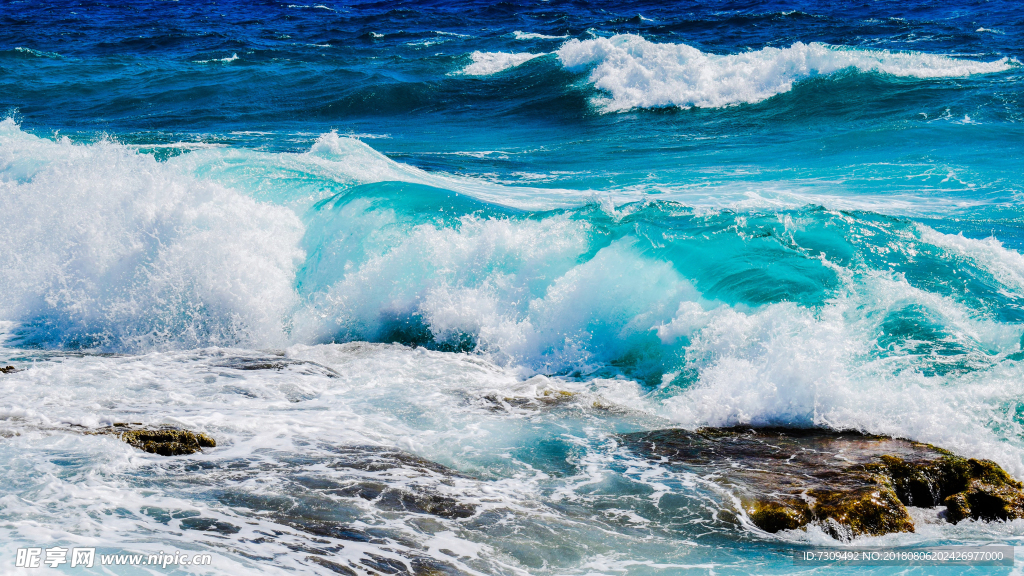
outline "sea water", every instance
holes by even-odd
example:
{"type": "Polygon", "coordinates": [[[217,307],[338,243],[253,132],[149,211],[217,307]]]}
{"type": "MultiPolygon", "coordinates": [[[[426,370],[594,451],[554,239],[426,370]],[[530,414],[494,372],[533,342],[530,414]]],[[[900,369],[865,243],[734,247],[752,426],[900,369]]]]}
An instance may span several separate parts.
{"type": "MultiPolygon", "coordinates": [[[[542,2],[193,3],[4,2],[0,9],[0,362],[20,371],[0,376],[0,573],[12,572],[18,547],[95,547],[99,553],[210,552],[212,566],[176,568],[179,573],[268,573],[659,574],[935,573],[938,568],[796,566],[792,552],[839,543],[817,529],[769,534],[758,530],[720,486],[629,453],[616,435],[659,428],[737,425],[818,426],[900,436],[994,461],[1024,478],[1024,231],[1020,203],[1024,187],[1024,20],[1013,2],[960,3],[588,3],[542,2]],[[82,434],[116,421],[205,431],[219,443],[201,454],[168,458],[141,452],[111,436],[82,434]],[[430,514],[351,491],[351,486],[429,494],[471,509],[471,514],[430,514]]],[[[916,532],[855,540],[854,545],[1018,544],[1024,522],[920,523],[916,532]]],[[[138,573],[140,567],[96,566],[94,573],[138,573]]]]}

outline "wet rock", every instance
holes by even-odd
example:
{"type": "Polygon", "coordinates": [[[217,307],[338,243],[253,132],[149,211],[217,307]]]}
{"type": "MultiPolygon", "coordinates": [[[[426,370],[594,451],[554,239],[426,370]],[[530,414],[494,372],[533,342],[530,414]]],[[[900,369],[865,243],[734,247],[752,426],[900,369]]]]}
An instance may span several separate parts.
{"type": "Polygon", "coordinates": [[[378,572],[385,574],[408,574],[408,568],[406,564],[400,560],[386,557],[366,552],[364,558],[360,558],[360,563],[378,572]]]}
{"type": "Polygon", "coordinates": [[[290,515],[286,513],[277,513],[273,512],[268,517],[281,524],[312,535],[356,542],[385,544],[387,540],[373,535],[364,530],[352,527],[345,523],[326,519],[311,518],[299,515],[290,515]]]}
{"type": "Polygon", "coordinates": [[[355,576],[367,574],[384,574],[400,576],[465,576],[465,573],[446,563],[428,557],[412,556],[409,562],[366,552],[364,558],[360,558],[358,566],[350,562],[349,566],[317,556],[307,556],[304,560],[314,563],[335,573],[350,576],[355,576]]]}
{"type": "Polygon", "coordinates": [[[190,530],[216,532],[227,535],[238,533],[241,529],[231,524],[211,518],[195,517],[181,520],[180,525],[183,530],[190,530]]]}
{"type": "Polygon", "coordinates": [[[365,446],[336,447],[337,459],[327,466],[334,469],[349,469],[383,475],[376,480],[366,479],[345,484],[326,492],[343,497],[359,497],[373,502],[378,508],[391,511],[403,511],[429,514],[451,519],[468,518],[476,513],[475,506],[435,492],[424,486],[410,485],[398,487],[385,483],[390,471],[399,469],[433,477],[438,478],[442,484],[450,484],[451,479],[464,476],[445,466],[396,449],[365,446]]]}
{"type": "Polygon", "coordinates": [[[325,376],[329,378],[336,378],[340,375],[333,369],[311,361],[276,357],[228,357],[212,365],[221,368],[227,368],[244,371],[259,371],[264,370],[281,371],[292,367],[303,374],[311,375],[316,374],[325,376]]]}
{"type": "Polygon", "coordinates": [[[483,400],[491,404],[493,409],[499,411],[505,411],[512,408],[537,409],[556,406],[579,399],[579,393],[563,390],[546,389],[534,395],[524,396],[507,396],[495,394],[490,394],[483,396],[483,400]]]}
{"type": "Polygon", "coordinates": [[[322,567],[326,568],[337,574],[342,574],[348,576],[358,576],[358,574],[353,570],[341,564],[316,556],[307,556],[306,560],[317,564],[322,567]]]}
{"type": "Polygon", "coordinates": [[[428,557],[412,557],[411,564],[414,576],[464,576],[465,573],[459,570],[447,563],[428,557]]]}
{"type": "Polygon", "coordinates": [[[398,468],[409,469],[424,474],[434,473],[448,477],[464,477],[463,475],[445,466],[398,449],[385,447],[360,445],[333,447],[331,450],[335,459],[327,466],[337,469],[349,468],[366,472],[383,472],[398,468]]]}
{"type": "Polygon", "coordinates": [[[437,494],[417,492],[399,488],[390,487],[378,482],[357,482],[343,488],[329,492],[339,496],[348,497],[357,496],[366,500],[373,501],[378,508],[391,511],[403,511],[430,514],[450,519],[465,518],[473,516],[476,510],[475,505],[459,502],[453,498],[437,494]]]}
{"type": "Polygon", "coordinates": [[[100,429],[93,433],[114,435],[129,444],[144,451],[165,456],[185,455],[200,452],[203,448],[216,447],[216,441],[207,434],[172,428],[140,428],[138,424],[115,423],[114,425],[100,429]]]}
{"type": "Polygon", "coordinates": [[[946,518],[953,523],[969,518],[991,521],[996,520],[1008,520],[1024,517],[1024,494],[1021,490],[1022,484],[1012,478],[994,462],[974,459],[965,460],[960,458],[951,465],[951,482],[958,487],[963,486],[962,490],[946,497],[942,503],[947,506],[946,518]]]}
{"type": "Polygon", "coordinates": [[[954,523],[964,519],[1005,520],[1024,517],[1024,492],[1021,485],[993,462],[962,457],[931,445],[882,436],[828,430],[733,427],[691,431],[674,429],[624,435],[625,444],[640,454],[698,473],[735,492],[752,523],[769,532],[800,528],[812,523],[839,540],[848,540],[856,536],[915,531],[915,525],[905,506],[928,507],[947,505],[946,519],[954,523]]]}

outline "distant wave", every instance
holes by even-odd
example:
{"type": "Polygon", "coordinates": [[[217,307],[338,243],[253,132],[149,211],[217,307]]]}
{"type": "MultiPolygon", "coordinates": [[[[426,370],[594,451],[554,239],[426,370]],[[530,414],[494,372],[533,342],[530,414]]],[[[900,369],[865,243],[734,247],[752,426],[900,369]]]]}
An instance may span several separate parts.
{"type": "MultiPolygon", "coordinates": [[[[570,39],[555,52],[562,66],[572,72],[590,71],[589,82],[609,96],[594,98],[594,103],[606,112],[637,108],[688,107],[716,108],[759,102],[791,90],[795,82],[848,69],[915,78],[961,77],[1007,70],[1014,64],[1006,57],[989,63],[933,54],[858,49],[814,43],[797,42],[788,48],[769,47],[740,54],[720,55],[706,53],[686,44],[654,43],[636,35],[626,34],[588,40],[570,39]]],[[[473,63],[461,70],[461,74],[483,76],[506,70],[546,54],[473,52],[473,63]]]]}
{"type": "Polygon", "coordinates": [[[19,46],[14,48],[15,52],[39,58],[47,58],[58,59],[63,57],[55,52],[49,52],[19,46]]]}
{"type": "Polygon", "coordinates": [[[791,90],[794,82],[851,68],[903,77],[927,78],[956,77],[1003,71],[1012,67],[1007,57],[991,62],[979,62],[932,54],[856,49],[798,42],[787,48],[769,47],[740,54],[718,55],[703,52],[687,44],[653,43],[639,36],[627,34],[589,40],[570,40],[556,51],[561,65],[572,71],[582,71],[592,67],[588,81],[611,96],[594,102],[606,110],[678,106],[715,108],[746,103],[755,103],[791,90]]]}
{"type": "Polygon", "coordinates": [[[533,33],[518,31],[514,31],[513,35],[515,39],[519,40],[542,39],[563,39],[569,37],[566,35],[548,35],[537,33],[533,33]]]}
{"type": "Polygon", "coordinates": [[[214,62],[229,63],[236,61],[239,58],[236,52],[229,57],[217,59],[199,60],[194,62],[201,64],[214,62]]]}
{"type": "Polygon", "coordinates": [[[486,52],[475,51],[471,55],[472,63],[461,70],[460,73],[464,75],[483,76],[490,75],[517,66],[535,58],[545,55],[547,53],[520,53],[486,52]]]}

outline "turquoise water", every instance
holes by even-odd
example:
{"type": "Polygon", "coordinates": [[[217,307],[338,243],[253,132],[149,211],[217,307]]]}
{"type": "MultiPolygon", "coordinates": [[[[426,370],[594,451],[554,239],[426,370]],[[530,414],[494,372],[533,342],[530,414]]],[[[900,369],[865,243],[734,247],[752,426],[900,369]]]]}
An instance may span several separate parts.
{"type": "MultiPolygon", "coordinates": [[[[1018,478],[1024,477],[1024,267],[1021,210],[1024,148],[1020,16],[1011,2],[936,7],[925,4],[713,3],[703,7],[557,2],[351,4],[8,3],[0,15],[0,254],[0,359],[22,371],[1,376],[0,521],[5,559],[19,546],[53,543],[145,551],[189,548],[214,552],[214,572],[326,573],[322,558],[354,570],[507,574],[831,573],[854,569],[793,566],[792,551],[839,543],[819,531],[767,534],[754,528],[721,487],[630,454],[615,434],[672,426],[751,425],[820,426],[896,435],[995,460],[1018,478]],[[405,471],[372,480],[409,490],[438,491],[475,507],[470,517],[438,517],[344,492],[370,472],[337,464],[350,450],[402,449],[465,475],[405,471]],[[219,440],[213,452],[170,460],[140,453],[110,438],[66,432],[125,421],[203,429],[219,440]]],[[[1016,544],[1024,533],[1022,522],[936,524],[921,510],[916,533],[857,540],[856,545],[1016,544]]],[[[875,567],[874,574],[907,573],[904,567],[875,567]]]]}

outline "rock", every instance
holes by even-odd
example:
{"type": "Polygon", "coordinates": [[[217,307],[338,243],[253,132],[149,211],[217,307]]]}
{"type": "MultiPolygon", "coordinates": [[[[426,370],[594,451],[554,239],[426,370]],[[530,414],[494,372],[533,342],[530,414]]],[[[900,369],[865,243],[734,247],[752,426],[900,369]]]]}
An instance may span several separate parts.
{"type": "Polygon", "coordinates": [[[472,517],[477,510],[473,504],[461,503],[452,498],[437,494],[425,493],[388,486],[382,483],[361,481],[330,492],[341,497],[350,497],[357,496],[366,500],[374,502],[377,507],[386,510],[429,514],[452,519],[472,517]]]}
{"type": "Polygon", "coordinates": [[[967,460],[959,459],[956,463],[954,481],[965,486],[961,491],[947,496],[942,503],[947,506],[946,518],[953,523],[969,518],[991,521],[996,520],[1008,520],[1024,517],[1024,495],[1021,490],[1021,483],[1011,478],[996,463],[985,460],[967,460]]]}
{"type": "Polygon", "coordinates": [[[391,574],[399,576],[464,576],[464,573],[446,563],[425,556],[413,556],[408,564],[402,560],[386,557],[366,552],[359,561],[360,567],[350,561],[348,566],[317,556],[307,556],[304,560],[314,563],[335,573],[351,576],[356,576],[364,574],[391,574]]]}
{"type": "Polygon", "coordinates": [[[936,446],[888,437],[818,429],[734,428],[707,428],[696,431],[673,429],[623,435],[626,445],[641,454],[708,477],[734,492],[753,524],[768,532],[800,528],[812,523],[839,540],[849,540],[855,536],[915,531],[915,526],[905,506],[930,507],[947,505],[946,519],[954,523],[964,519],[1005,520],[1024,517],[1024,492],[1021,485],[992,461],[963,458],[936,446]]]}
{"type": "Polygon", "coordinates": [[[428,514],[453,519],[472,517],[476,512],[475,504],[459,502],[455,499],[412,484],[401,487],[389,485],[385,482],[392,470],[404,470],[403,475],[409,474],[434,475],[441,478],[441,483],[451,484],[451,478],[464,477],[455,471],[442,465],[396,449],[364,446],[337,447],[338,459],[326,466],[335,469],[352,469],[381,475],[374,479],[365,479],[344,483],[327,491],[332,494],[344,497],[357,497],[374,502],[378,508],[393,511],[404,511],[428,514]]]}
{"type": "Polygon", "coordinates": [[[19,371],[13,366],[7,365],[9,366],[0,367],[0,373],[7,374],[9,374],[14,373],[19,371]]]}
{"type": "Polygon", "coordinates": [[[318,556],[307,556],[305,560],[315,563],[336,573],[348,576],[358,576],[358,574],[353,570],[345,566],[318,556]]]}
{"type": "Polygon", "coordinates": [[[190,518],[181,519],[180,526],[183,530],[210,531],[218,532],[225,535],[238,533],[241,529],[231,524],[211,518],[195,517],[190,518]]]}
{"type": "Polygon", "coordinates": [[[221,368],[227,368],[245,371],[257,371],[264,370],[281,371],[289,368],[293,368],[306,375],[318,374],[330,378],[336,378],[340,376],[338,372],[326,366],[307,360],[300,360],[278,357],[227,357],[212,365],[221,368]]]}
{"type": "Polygon", "coordinates": [[[165,456],[184,455],[200,452],[204,447],[216,447],[216,440],[204,433],[198,433],[186,430],[167,428],[154,429],[150,428],[137,428],[138,424],[115,423],[114,425],[100,429],[94,433],[116,435],[122,440],[131,445],[144,451],[165,456]]]}
{"type": "Polygon", "coordinates": [[[536,409],[560,405],[570,401],[577,400],[580,395],[576,392],[546,389],[536,395],[522,396],[505,396],[491,393],[483,396],[483,400],[493,405],[494,409],[499,411],[514,408],[536,409]]]}

